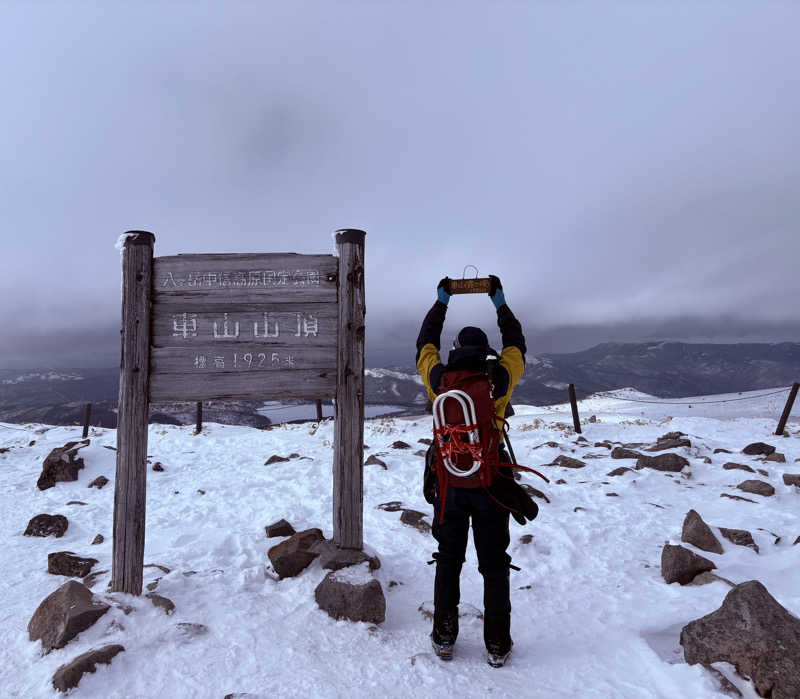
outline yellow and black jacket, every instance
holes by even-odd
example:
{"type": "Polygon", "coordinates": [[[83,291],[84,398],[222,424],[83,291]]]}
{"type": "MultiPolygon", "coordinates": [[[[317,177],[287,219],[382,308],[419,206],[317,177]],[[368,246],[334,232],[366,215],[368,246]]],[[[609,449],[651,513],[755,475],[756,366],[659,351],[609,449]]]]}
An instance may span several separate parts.
{"type": "MultiPolygon", "coordinates": [[[[503,345],[494,376],[494,401],[495,413],[499,418],[503,418],[515,386],[524,373],[526,346],[520,323],[505,303],[496,312],[503,345]]],[[[424,318],[417,341],[416,364],[431,401],[437,396],[442,373],[461,358],[457,349],[450,352],[447,365],[443,364],[440,357],[440,339],[447,309],[447,305],[437,300],[424,318]]],[[[497,426],[502,431],[502,422],[497,426]]]]}

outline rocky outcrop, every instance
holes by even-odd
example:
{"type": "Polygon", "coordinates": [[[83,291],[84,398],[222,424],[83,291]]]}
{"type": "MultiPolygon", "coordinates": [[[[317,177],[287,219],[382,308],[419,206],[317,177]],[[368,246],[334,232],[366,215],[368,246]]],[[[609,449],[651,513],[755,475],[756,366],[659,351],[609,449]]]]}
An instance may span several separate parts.
{"type": "Polygon", "coordinates": [[[736,545],[752,548],[757,553],[759,553],[759,548],[749,531],[745,530],[720,527],[720,532],[722,536],[736,545]]]}
{"type": "Polygon", "coordinates": [[[39,514],[33,517],[29,522],[24,533],[25,536],[43,537],[52,536],[58,538],[62,537],[68,528],[68,521],[66,517],[62,515],[39,514]]]}
{"type": "Polygon", "coordinates": [[[747,480],[735,486],[739,489],[745,492],[760,495],[766,497],[774,495],[774,487],[768,483],[760,480],[747,480]]]}
{"type": "Polygon", "coordinates": [[[680,472],[684,467],[689,465],[688,460],[677,454],[670,452],[651,457],[647,456],[642,456],[637,460],[636,467],[637,470],[648,468],[666,472],[680,472]]]}
{"type": "Polygon", "coordinates": [[[57,691],[65,692],[77,686],[85,673],[95,673],[97,664],[109,664],[114,657],[126,649],[120,644],[111,644],[87,652],[78,656],[70,662],[59,667],[52,678],[52,685],[57,691]]]}
{"type": "Polygon", "coordinates": [[[314,545],[325,539],[320,529],[312,528],[295,534],[269,549],[268,556],[273,567],[280,579],[296,576],[306,568],[319,554],[312,550],[314,545]]]}
{"type": "Polygon", "coordinates": [[[646,448],[646,451],[653,452],[684,447],[691,447],[691,441],[687,439],[685,433],[679,432],[670,432],[658,438],[657,442],[653,445],[646,448]]]}
{"type": "Polygon", "coordinates": [[[634,469],[626,467],[619,467],[605,474],[610,477],[615,477],[623,475],[628,472],[635,473],[634,469]]]}
{"type": "Polygon", "coordinates": [[[69,551],[62,551],[48,554],[48,573],[58,575],[83,578],[89,574],[92,568],[98,561],[97,559],[80,557],[69,551]]]}
{"type": "Polygon", "coordinates": [[[53,487],[58,482],[69,482],[78,480],[78,471],[84,467],[83,459],[77,457],[78,451],[89,444],[89,439],[76,442],[68,442],[62,447],[53,449],[44,461],[42,471],[37,482],[37,486],[41,491],[53,487]]]}
{"type": "Polygon", "coordinates": [[[800,474],[793,474],[783,473],[783,481],[785,485],[800,487],[800,474]]]}
{"type": "Polygon", "coordinates": [[[618,447],[613,448],[610,455],[614,459],[637,459],[641,458],[642,454],[634,450],[628,449],[624,447],[616,446],[618,447]]]}
{"type": "Polygon", "coordinates": [[[686,625],[681,632],[680,642],[683,647],[685,660],[690,664],[724,662],[732,664],[741,676],[751,678],[759,696],[775,699],[795,699],[800,696],[800,621],[779,604],[759,581],[754,580],[737,585],[728,593],[719,609],[686,625]]]}
{"type": "Polygon", "coordinates": [[[723,465],[723,470],[741,470],[752,473],[756,473],[754,469],[747,465],[732,462],[728,462],[723,465]]]}
{"type": "Polygon", "coordinates": [[[681,541],[688,543],[702,550],[717,554],[723,554],[723,549],[721,544],[710,528],[696,511],[691,509],[687,514],[684,520],[682,530],[681,541]]]}
{"type": "Polygon", "coordinates": [[[335,619],[347,619],[353,621],[362,621],[376,624],[384,622],[386,603],[380,583],[370,575],[367,565],[360,565],[328,573],[315,590],[315,598],[319,607],[335,619]]]}
{"type": "Polygon", "coordinates": [[[759,455],[768,456],[777,450],[774,446],[761,442],[758,442],[747,445],[741,452],[747,455],[759,455]]]}
{"type": "Polygon", "coordinates": [[[786,463],[786,458],[784,454],[778,452],[774,452],[764,458],[764,462],[786,463]]]}
{"type": "Polygon", "coordinates": [[[91,626],[111,608],[108,604],[95,599],[90,589],[78,581],[68,581],[42,601],[34,613],[28,625],[29,640],[33,641],[41,640],[43,652],[46,654],[56,648],[62,648],[73,638],[91,626]]]}
{"type": "Polygon", "coordinates": [[[662,550],[661,565],[662,578],[669,584],[676,582],[682,585],[688,584],[699,574],[716,568],[715,564],[709,560],[696,554],[683,546],[666,544],[662,550]]]}

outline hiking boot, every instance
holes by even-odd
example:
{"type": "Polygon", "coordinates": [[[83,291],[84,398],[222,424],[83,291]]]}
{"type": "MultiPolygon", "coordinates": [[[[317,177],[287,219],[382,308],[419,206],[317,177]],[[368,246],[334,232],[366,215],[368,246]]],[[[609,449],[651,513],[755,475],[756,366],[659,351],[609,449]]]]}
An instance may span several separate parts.
{"type": "Polygon", "coordinates": [[[431,641],[433,649],[437,656],[444,660],[448,660],[452,659],[454,647],[458,633],[458,614],[457,610],[451,610],[445,611],[435,610],[433,629],[431,633],[431,641]]]}
{"type": "Polygon", "coordinates": [[[454,644],[450,643],[439,643],[436,641],[433,633],[431,633],[431,644],[434,652],[442,661],[448,661],[452,660],[453,656],[454,644]]]}
{"type": "Polygon", "coordinates": [[[511,654],[513,642],[504,653],[503,650],[500,646],[496,646],[492,643],[487,649],[487,661],[490,666],[494,668],[504,667],[511,654]]]}

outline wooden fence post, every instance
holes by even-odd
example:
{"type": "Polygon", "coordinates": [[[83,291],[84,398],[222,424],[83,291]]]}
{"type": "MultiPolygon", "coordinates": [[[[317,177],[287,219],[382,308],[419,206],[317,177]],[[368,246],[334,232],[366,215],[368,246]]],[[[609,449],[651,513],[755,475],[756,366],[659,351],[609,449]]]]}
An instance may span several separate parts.
{"type": "Polygon", "coordinates": [[[88,433],[91,419],[92,407],[92,403],[87,403],[85,407],[84,422],[83,424],[82,439],[86,439],[88,437],[88,433]]]}
{"type": "Polygon", "coordinates": [[[569,397],[571,405],[573,420],[574,428],[577,434],[581,434],[581,426],[578,411],[578,409],[574,384],[569,384],[569,397]]]}
{"type": "Polygon", "coordinates": [[[792,387],[777,428],[775,434],[777,436],[783,435],[784,430],[800,387],[800,383],[795,382],[792,387]]]}
{"type": "Polygon", "coordinates": [[[322,421],[323,417],[322,402],[319,398],[315,401],[316,411],[317,421],[322,421]]]}
{"type": "Polygon", "coordinates": [[[202,430],[203,415],[202,402],[198,401],[196,405],[196,427],[195,434],[200,434],[202,430]]]}
{"type": "Polygon", "coordinates": [[[149,390],[150,306],[154,234],[142,231],[129,231],[122,248],[122,314],[120,382],[118,413],[116,477],[115,484],[111,591],[141,595],[142,585],[145,535],[146,468],[149,390]]]}
{"type": "Polygon", "coordinates": [[[339,548],[363,549],[363,435],[364,413],[364,342],[365,334],[364,231],[352,229],[336,231],[336,241],[339,257],[337,381],[335,412],[333,479],[333,541],[339,548]]]}

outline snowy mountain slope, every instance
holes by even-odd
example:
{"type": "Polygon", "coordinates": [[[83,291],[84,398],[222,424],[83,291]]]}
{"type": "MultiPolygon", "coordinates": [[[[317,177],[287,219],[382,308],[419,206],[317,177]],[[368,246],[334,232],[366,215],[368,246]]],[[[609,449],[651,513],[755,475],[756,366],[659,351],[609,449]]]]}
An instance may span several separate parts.
{"type": "MultiPolygon", "coordinates": [[[[462,576],[462,627],[455,661],[444,665],[429,652],[429,623],[417,609],[432,599],[433,567],[426,565],[436,547],[432,537],[399,522],[399,513],[382,511],[376,505],[392,500],[432,515],[420,492],[421,458],[389,446],[399,438],[413,445],[430,434],[430,418],[368,420],[364,441],[389,467],[365,466],[364,513],[365,542],[383,561],[377,574],[387,598],[387,620],[378,627],[332,620],[317,608],[312,595],[324,572],[316,563],[297,578],[275,581],[266,567],[268,548],[280,540],[264,538],[264,526],[284,516],[298,529],[318,526],[331,536],[332,423],[279,426],[266,431],[209,424],[198,437],[185,427],[151,425],[148,453],[164,465],[164,473],[148,472],[146,563],[169,567],[168,575],[154,567],[145,568],[145,583],[161,578],[156,591],[174,601],[177,611],[168,618],[145,598],[115,596],[135,608],[128,616],[116,608],[61,650],[39,658],[39,644],[27,641],[26,625],[39,602],[67,579],[46,573],[48,552],[67,550],[99,559],[95,572],[110,569],[114,463],[115,431],[94,429],[79,480],[41,492],[35,486],[46,453],[77,435],[75,429],[30,425],[21,430],[0,430],[0,517],[4,539],[1,593],[4,603],[0,682],[7,696],[54,697],[49,681],[57,667],[92,647],[120,642],[127,650],[81,682],[74,697],[221,697],[230,692],[249,692],[257,696],[487,696],[633,698],[722,696],[709,673],[682,663],[677,637],[683,624],[717,608],[729,589],[720,581],[702,587],[666,585],[660,575],[660,552],[665,541],[678,542],[685,512],[694,507],[711,525],[750,529],[762,553],[723,542],[725,554],[708,554],[722,576],[736,582],[758,578],[788,610],[800,615],[800,546],[791,546],[800,533],[800,493],[782,483],[782,472],[800,473],[798,423],[791,423],[789,439],[773,437],[774,419],[738,416],[743,403],[729,403],[719,418],[668,417],[660,406],[595,399],[590,409],[598,421],[583,428],[590,445],[577,444],[565,411],[521,406],[511,420],[513,445],[520,461],[546,473],[551,485],[527,475],[522,478],[550,496],[536,521],[523,528],[511,522],[513,562],[523,570],[511,572],[514,650],[510,666],[496,671],[485,665],[480,622],[470,610],[482,608],[482,584],[471,544],[462,576]],[[633,462],[610,459],[608,450],[589,446],[596,441],[648,442],[673,429],[687,432],[694,446],[680,450],[690,461],[691,477],[646,470],[608,478],[609,470],[633,462]],[[754,504],[721,498],[747,475],[720,468],[729,459],[767,470],[777,493],[754,504]],[[71,523],[63,539],[22,537],[29,519],[40,512],[66,515],[71,523]],[[754,457],[711,453],[719,446],[735,452],[756,439],[774,444],[787,458],[787,464],[758,463],[754,457]],[[570,469],[547,466],[560,453],[585,460],[586,468],[570,469]],[[176,628],[178,621],[205,624],[209,633],[191,639],[176,628]],[[271,454],[310,457],[264,466],[271,454]],[[86,486],[101,473],[113,481],[100,491],[86,486]],[[97,532],[106,536],[103,545],[89,545],[97,532]]],[[[92,590],[104,595],[108,574],[97,577],[92,590]]],[[[748,698],[756,696],[747,683],[733,677],[748,698]]]]}

